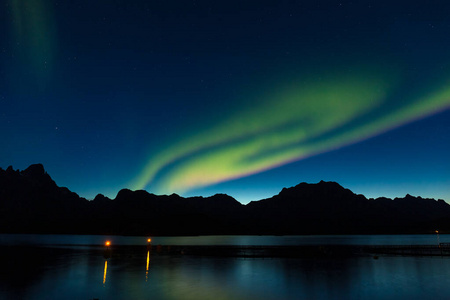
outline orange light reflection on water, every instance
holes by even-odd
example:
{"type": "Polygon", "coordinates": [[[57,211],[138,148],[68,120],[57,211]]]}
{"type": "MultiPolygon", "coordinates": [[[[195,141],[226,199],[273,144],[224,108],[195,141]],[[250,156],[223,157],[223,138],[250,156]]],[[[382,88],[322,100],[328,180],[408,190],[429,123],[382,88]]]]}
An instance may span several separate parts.
{"type": "Polygon", "coordinates": [[[148,275],[149,265],[150,255],[150,251],[148,251],[147,254],[146,269],[146,282],[148,279],[148,275]]]}
{"type": "Polygon", "coordinates": [[[107,269],[107,260],[105,260],[104,272],[103,279],[103,283],[104,285],[106,281],[107,269]]]}

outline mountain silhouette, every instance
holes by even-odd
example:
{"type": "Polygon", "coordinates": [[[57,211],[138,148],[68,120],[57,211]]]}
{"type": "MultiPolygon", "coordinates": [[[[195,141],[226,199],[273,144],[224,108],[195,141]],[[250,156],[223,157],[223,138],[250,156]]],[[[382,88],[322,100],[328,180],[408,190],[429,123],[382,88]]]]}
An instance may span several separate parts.
{"type": "Polygon", "coordinates": [[[442,231],[450,231],[450,206],[443,200],[426,199],[407,195],[403,198],[390,199],[386,198],[368,199],[364,196],[356,194],[334,182],[320,182],[316,184],[301,183],[296,186],[282,189],[280,193],[270,198],[254,201],[244,205],[228,195],[219,194],[209,197],[193,197],[185,198],[176,194],[168,195],[155,195],[143,190],[133,191],[126,189],[120,190],[114,200],[99,194],[90,202],[64,187],[59,187],[45,171],[43,165],[35,164],[22,171],[9,167],[5,170],[0,168],[0,233],[59,233],[92,234],[153,235],[274,234],[278,235],[299,234],[364,234],[387,233],[430,233],[438,229],[442,231]]]}

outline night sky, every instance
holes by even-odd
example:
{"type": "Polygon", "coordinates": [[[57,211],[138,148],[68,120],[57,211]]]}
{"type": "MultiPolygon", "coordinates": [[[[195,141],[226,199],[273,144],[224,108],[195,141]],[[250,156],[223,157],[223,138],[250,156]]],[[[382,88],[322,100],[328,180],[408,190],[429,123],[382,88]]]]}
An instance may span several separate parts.
{"type": "Polygon", "coordinates": [[[370,197],[402,197],[406,194],[450,200],[450,1],[242,1],[178,1],[168,0],[154,1],[112,0],[98,1],[0,0],[0,168],[24,169],[34,163],[42,163],[55,182],[89,199],[100,193],[113,198],[121,188],[144,189],[152,193],[208,196],[217,193],[227,193],[243,203],[272,196],[282,189],[302,182],[335,181],[357,193],[370,197]]]}

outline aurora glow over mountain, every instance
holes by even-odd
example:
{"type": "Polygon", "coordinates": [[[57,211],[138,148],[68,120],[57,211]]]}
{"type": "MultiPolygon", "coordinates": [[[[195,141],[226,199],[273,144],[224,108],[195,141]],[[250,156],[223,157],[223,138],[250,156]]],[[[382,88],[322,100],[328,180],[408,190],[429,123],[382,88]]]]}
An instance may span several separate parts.
{"type": "Polygon", "coordinates": [[[227,193],[244,202],[271,196],[285,186],[291,186],[303,181],[332,180],[368,197],[416,195],[450,200],[450,111],[450,19],[450,5],[446,2],[395,4],[385,1],[244,1],[160,1],[74,1],[56,4],[45,0],[26,1],[12,0],[3,2],[2,21],[0,64],[1,137],[5,145],[0,151],[0,165],[23,169],[31,163],[43,163],[59,185],[65,185],[82,196],[92,198],[98,193],[114,196],[120,188],[146,189],[154,193],[179,193],[185,196],[227,193]]]}
{"type": "MultiPolygon", "coordinates": [[[[389,102],[388,83],[382,82],[382,78],[372,78],[371,73],[352,77],[340,76],[333,81],[321,80],[321,82],[293,83],[289,89],[266,99],[261,99],[257,106],[242,110],[202,133],[190,137],[163,151],[160,156],[152,157],[136,188],[141,189],[157,177],[159,171],[170,165],[174,165],[167,175],[163,176],[161,185],[163,193],[174,191],[182,191],[244,176],[272,168],[318,153],[332,150],[338,147],[361,140],[404,123],[437,111],[450,105],[450,89],[444,85],[443,89],[422,98],[409,100],[406,104],[400,107],[392,107],[389,102]]],[[[385,78],[390,75],[386,71],[385,78]]]]}

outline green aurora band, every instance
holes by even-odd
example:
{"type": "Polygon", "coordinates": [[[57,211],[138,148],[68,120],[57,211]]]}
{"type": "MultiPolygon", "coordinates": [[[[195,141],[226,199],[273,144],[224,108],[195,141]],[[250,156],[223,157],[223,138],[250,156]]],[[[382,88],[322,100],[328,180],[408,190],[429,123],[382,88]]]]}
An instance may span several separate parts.
{"type": "Polygon", "coordinates": [[[55,30],[56,26],[52,12],[51,6],[48,0],[35,0],[31,1],[19,0],[9,0],[8,2],[11,8],[12,16],[12,24],[14,43],[19,45],[19,52],[23,61],[23,68],[34,76],[34,80],[43,86],[49,79],[51,70],[53,67],[56,49],[56,34],[55,30]]]}
{"type": "Polygon", "coordinates": [[[433,92],[411,89],[407,92],[399,93],[405,85],[400,84],[399,77],[391,70],[384,72],[372,71],[353,72],[349,75],[339,74],[315,76],[314,79],[301,79],[286,85],[272,92],[268,92],[258,99],[257,105],[245,107],[200,132],[189,135],[168,147],[150,159],[133,185],[135,189],[149,188],[156,193],[181,193],[197,188],[203,187],[257,173],[363,140],[388,130],[447,108],[450,104],[450,82],[441,82],[435,85],[433,92]]]}

